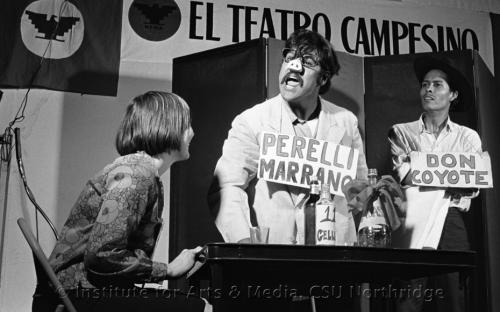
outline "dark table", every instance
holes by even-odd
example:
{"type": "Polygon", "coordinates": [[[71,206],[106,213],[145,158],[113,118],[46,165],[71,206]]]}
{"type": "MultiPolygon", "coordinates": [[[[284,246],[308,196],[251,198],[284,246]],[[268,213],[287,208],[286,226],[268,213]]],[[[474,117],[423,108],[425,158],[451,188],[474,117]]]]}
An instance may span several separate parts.
{"type": "MultiPolygon", "coordinates": [[[[453,251],[355,247],[347,246],[326,246],[234,244],[224,243],[212,243],[205,246],[203,265],[199,266],[196,271],[189,274],[190,283],[198,287],[201,295],[210,297],[215,312],[226,311],[242,311],[250,306],[257,307],[249,310],[263,312],[267,306],[271,310],[283,303],[303,297],[307,298],[311,294],[319,298],[332,298],[341,294],[354,296],[364,290],[359,285],[363,282],[375,283],[381,287],[372,291],[368,296],[388,299],[397,295],[391,284],[396,278],[404,280],[453,272],[459,272],[466,287],[466,297],[474,299],[468,286],[473,278],[476,266],[476,253],[472,251],[453,251]]],[[[473,302],[469,299],[468,306],[473,306],[473,302]]]]}

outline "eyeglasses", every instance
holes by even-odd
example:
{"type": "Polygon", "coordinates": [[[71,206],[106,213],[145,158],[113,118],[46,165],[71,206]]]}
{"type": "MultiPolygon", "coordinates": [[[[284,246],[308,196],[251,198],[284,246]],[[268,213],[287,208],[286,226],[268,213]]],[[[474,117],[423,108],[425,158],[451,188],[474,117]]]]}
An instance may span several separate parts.
{"type": "Polygon", "coordinates": [[[285,48],[282,51],[283,58],[284,62],[288,63],[293,60],[297,58],[299,58],[303,66],[313,69],[318,66],[319,66],[319,61],[317,56],[310,54],[304,54],[302,55],[298,54],[297,49],[285,48]]]}

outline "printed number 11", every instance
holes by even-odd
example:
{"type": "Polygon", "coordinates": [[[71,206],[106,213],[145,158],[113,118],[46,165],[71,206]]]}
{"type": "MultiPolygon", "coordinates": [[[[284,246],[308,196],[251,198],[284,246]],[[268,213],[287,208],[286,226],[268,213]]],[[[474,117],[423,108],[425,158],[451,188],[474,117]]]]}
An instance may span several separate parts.
{"type": "Polygon", "coordinates": [[[332,206],[326,206],[325,213],[326,217],[319,222],[335,222],[335,209],[336,208],[332,207],[333,209],[330,209],[331,207],[332,206]],[[330,211],[333,210],[333,215],[331,220],[330,218],[330,211]]]}

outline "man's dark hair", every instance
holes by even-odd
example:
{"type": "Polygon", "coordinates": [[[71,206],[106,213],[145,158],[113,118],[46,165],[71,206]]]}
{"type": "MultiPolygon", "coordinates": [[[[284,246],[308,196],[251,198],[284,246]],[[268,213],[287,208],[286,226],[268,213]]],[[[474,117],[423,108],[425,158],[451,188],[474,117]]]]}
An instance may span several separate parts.
{"type": "Polygon", "coordinates": [[[426,55],[415,58],[414,62],[414,68],[416,76],[421,84],[426,74],[432,70],[441,70],[445,75],[444,79],[450,88],[450,91],[454,91],[458,92],[458,96],[451,103],[450,111],[456,110],[460,111],[465,109],[465,105],[470,105],[473,101],[473,90],[466,76],[462,72],[457,69],[456,64],[454,65],[453,60],[442,56],[432,56],[426,55]]]}
{"type": "Polygon", "coordinates": [[[285,48],[289,48],[296,49],[298,53],[302,54],[316,52],[318,56],[321,69],[321,79],[326,79],[326,83],[319,88],[319,93],[322,94],[328,91],[331,85],[330,78],[338,74],[340,67],[336,54],[331,44],[320,34],[314,31],[303,29],[298,29],[290,35],[285,44],[285,48]]]}

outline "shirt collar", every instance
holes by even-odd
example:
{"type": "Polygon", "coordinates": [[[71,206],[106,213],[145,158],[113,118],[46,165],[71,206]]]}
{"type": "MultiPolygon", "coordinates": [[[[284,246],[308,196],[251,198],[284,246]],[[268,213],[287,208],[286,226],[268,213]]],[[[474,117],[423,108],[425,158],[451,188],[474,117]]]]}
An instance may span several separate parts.
{"type": "Polygon", "coordinates": [[[318,96],[317,105],[315,109],[311,115],[308,120],[303,120],[298,118],[293,112],[288,104],[284,99],[282,104],[293,125],[296,125],[297,123],[304,124],[308,121],[316,119],[318,119],[321,111],[321,101],[319,97],[318,96]]]}
{"type": "MultiPolygon", "coordinates": [[[[458,125],[451,121],[450,117],[448,115],[446,122],[446,124],[444,128],[445,129],[449,132],[452,132],[456,130],[458,125]]],[[[421,133],[426,132],[430,132],[426,130],[424,121],[423,120],[424,114],[421,114],[420,118],[419,119],[419,132],[421,133]]]]}

